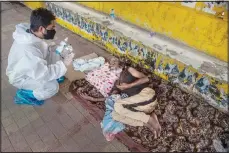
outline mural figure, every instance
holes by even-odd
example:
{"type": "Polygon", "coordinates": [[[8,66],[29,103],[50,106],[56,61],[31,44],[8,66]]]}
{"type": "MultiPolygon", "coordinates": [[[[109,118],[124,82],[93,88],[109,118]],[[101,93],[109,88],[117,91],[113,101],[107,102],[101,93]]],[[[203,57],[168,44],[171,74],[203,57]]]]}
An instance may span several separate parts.
{"type": "Polygon", "coordinates": [[[218,100],[218,101],[222,102],[221,103],[224,107],[229,106],[229,95],[226,95],[223,89],[220,89],[220,96],[218,100]]]}
{"type": "Polygon", "coordinates": [[[82,17],[81,16],[80,21],[79,27],[84,30],[85,24],[84,18],[82,17]]]}
{"type": "Polygon", "coordinates": [[[132,43],[134,47],[133,46],[131,51],[132,53],[135,57],[138,55],[138,51],[139,47],[137,44],[132,43]]]}
{"type": "Polygon", "coordinates": [[[152,52],[153,51],[148,51],[145,56],[146,56],[145,62],[147,66],[148,64],[150,66],[150,70],[153,71],[156,69],[156,63],[157,57],[156,53],[152,52]]]}
{"type": "Polygon", "coordinates": [[[176,64],[168,64],[165,66],[164,73],[164,74],[168,76],[169,81],[174,82],[172,83],[177,83],[178,81],[179,70],[176,64]]]}
{"type": "Polygon", "coordinates": [[[191,87],[195,84],[198,77],[198,73],[197,72],[193,73],[188,70],[188,67],[185,67],[181,72],[178,77],[179,82],[189,87],[191,87]]]}
{"type": "Polygon", "coordinates": [[[147,49],[148,48],[146,48],[142,46],[142,48],[141,46],[138,50],[138,57],[141,59],[146,59],[147,49]]]}
{"type": "Polygon", "coordinates": [[[83,20],[81,16],[79,16],[78,20],[79,18],[78,23],[78,27],[80,27],[81,29],[82,25],[82,20],[83,20]]]}
{"type": "Polygon", "coordinates": [[[100,33],[100,29],[101,29],[99,24],[98,23],[94,23],[94,30],[96,35],[99,35],[100,33]]]}
{"type": "Polygon", "coordinates": [[[45,2],[45,3],[47,7],[47,9],[52,11],[53,10],[52,6],[53,8],[53,4],[51,3],[45,2]]]}
{"type": "Polygon", "coordinates": [[[101,36],[103,41],[108,41],[108,31],[107,33],[106,29],[102,29],[101,32],[102,35],[101,36]]]}
{"type": "Polygon", "coordinates": [[[142,58],[142,53],[140,47],[137,52],[138,52],[138,56],[141,60],[142,58]]]}
{"type": "Polygon", "coordinates": [[[213,80],[209,86],[209,94],[211,98],[218,102],[218,104],[223,104],[221,105],[226,106],[228,104],[228,100],[226,95],[225,94],[223,89],[218,89],[217,84],[219,84],[219,82],[215,80],[213,80]]]}
{"type": "Polygon", "coordinates": [[[163,64],[163,59],[161,59],[158,66],[157,71],[159,74],[163,74],[164,73],[163,64]]]}
{"type": "Polygon", "coordinates": [[[209,90],[210,83],[207,77],[203,77],[199,79],[195,85],[195,87],[199,92],[203,94],[207,94],[207,93],[209,90]]]}
{"type": "Polygon", "coordinates": [[[87,32],[91,34],[95,33],[94,32],[94,24],[90,21],[88,19],[87,24],[87,32]]]}
{"type": "Polygon", "coordinates": [[[85,20],[85,24],[84,29],[87,33],[90,33],[89,25],[87,21],[88,20],[85,20]]]}
{"type": "Polygon", "coordinates": [[[65,9],[63,12],[63,18],[61,19],[68,21],[68,17],[69,13],[68,15],[68,10],[65,9]]]}
{"type": "Polygon", "coordinates": [[[57,7],[57,16],[63,19],[64,19],[64,13],[63,8],[59,7],[57,7]]]}
{"type": "Polygon", "coordinates": [[[205,2],[205,7],[201,10],[207,13],[213,14],[217,13],[212,9],[214,8],[214,4],[212,3],[205,2]]]}
{"type": "Polygon", "coordinates": [[[143,54],[143,59],[146,59],[148,51],[148,49],[147,48],[143,48],[142,52],[143,54]]]}
{"type": "Polygon", "coordinates": [[[51,9],[52,7],[52,11],[58,18],[57,13],[57,6],[53,4],[50,5],[52,5],[51,9]]]}
{"type": "Polygon", "coordinates": [[[60,11],[58,7],[58,6],[53,4],[54,12],[53,10],[54,14],[58,17],[62,17],[60,15],[60,11]]]}
{"type": "Polygon", "coordinates": [[[126,52],[127,48],[127,43],[124,38],[120,37],[116,37],[114,45],[116,47],[119,49],[120,53],[122,53],[122,54],[126,52]],[[116,40],[117,38],[117,42],[116,40]]]}
{"type": "Polygon", "coordinates": [[[125,40],[122,44],[121,51],[125,52],[127,49],[127,42],[125,40]]]}
{"type": "Polygon", "coordinates": [[[57,6],[52,3],[50,3],[50,8],[53,13],[57,16],[57,6]]]}
{"type": "Polygon", "coordinates": [[[116,43],[115,42],[115,36],[111,35],[109,38],[108,42],[112,44],[116,43]]]}
{"type": "Polygon", "coordinates": [[[188,70],[188,69],[186,66],[181,72],[178,77],[179,81],[183,83],[186,83],[188,79],[188,78],[191,74],[188,70]]]}
{"type": "MultiPolygon", "coordinates": [[[[183,2],[181,2],[181,5],[192,8],[195,8],[196,2],[191,2],[191,0],[186,0],[183,2]]],[[[192,0],[194,1],[196,0],[192,0]]]]}
{"type": "Polygon", "coordinates": [[[69,23],[73,23],[74,19],[74,16],[72,15],[74,15],[72,11],[68,10],[66,10],[64,11],[64,15],[65,21],[66,19],[69,23]]]}
{"type": "Polygon", "coordinates": [[[132,43],[130,39],[128,42],[128,50],[131,51],[132,49],[132,43]]]}
{"type": "Polygon", "coordinates": [[[188,81],[183,83],[188,86],[193,87],[193,86],[196,82],[198,77],[198,73],[196,72],[194,73],[193,74],[188,76],[187,80],[188,81]]]}
{"type": "Polygon", "coordinates": [[[164,73],[167,75],[175,75],[179,74],[179,72],[178,68],[176,64],[168,64],[165,66],[164,73]]]}
{"type": "Polygon", "coordinates": [[[74,14],[73,25],[74,25],[78,27],[79,27],[79,23],[80,17],[78,13],[76,13],[74,14]]]}

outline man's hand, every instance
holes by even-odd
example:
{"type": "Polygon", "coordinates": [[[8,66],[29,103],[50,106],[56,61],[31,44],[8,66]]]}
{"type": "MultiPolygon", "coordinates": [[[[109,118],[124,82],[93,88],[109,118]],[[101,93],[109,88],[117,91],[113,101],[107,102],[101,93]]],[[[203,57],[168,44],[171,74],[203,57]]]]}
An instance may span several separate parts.
{"type": "Polygon", "coordinates": [[[93,98],[84,93],[80,93],[80,95],[83,99],[91,101],[95,100],[93,98]]]}
{"type": "Polygon", "coordinates": [[[48,46],[48,51],[51,52],[55,52],[56,46],[57,46],[55,42],[51,42],[48,46]]]}
{"type": "Polygon", "coordinates": [[[118,89],[119,88],[121,90],[123,90],[131,88],[131,85],[126,83],[121,83],[120,85],[116,85],[118,89]]]}

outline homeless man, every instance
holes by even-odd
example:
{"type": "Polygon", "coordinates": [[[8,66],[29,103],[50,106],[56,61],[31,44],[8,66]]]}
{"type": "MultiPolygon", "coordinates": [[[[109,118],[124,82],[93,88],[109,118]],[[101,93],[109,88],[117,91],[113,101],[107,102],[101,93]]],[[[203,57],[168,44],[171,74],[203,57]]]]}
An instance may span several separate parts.
{"type": "MultiPolygon", "coordinates": [[[[122,71],[119,78],[116,82],[113,88],[110,93],[111,96],[116,94],[123,95],[127,98],[120,99],[114,102],[114,111],[112,112],[112,116],[114,120],[133,126],[146,126],[150,128],[154,134],[155,138],[160,137],[161,127],[158,120],[156,115],[153,111],[157,104],[157,100],[156,95],[154,90],[148,87],[149,78],[142,73],[131,67],[125,67],[122,71]]],[[[92,97],[86,94],[80,87],[77,92],[84,99],[96,102],[103,101],[107,102],[113,98],[108,97],[100,98],[92,97]]]]}

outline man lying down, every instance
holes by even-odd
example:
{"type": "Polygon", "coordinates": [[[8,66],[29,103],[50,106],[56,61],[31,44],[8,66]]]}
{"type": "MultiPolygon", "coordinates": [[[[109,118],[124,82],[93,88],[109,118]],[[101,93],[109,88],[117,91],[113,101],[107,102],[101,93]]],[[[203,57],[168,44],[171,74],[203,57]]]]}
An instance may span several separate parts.
{"type": "Polygon", "coordinates": [[[124,124],[132,126],[145,126],[149,128],[153,133],[155,138],[160,137],[161,127],[158,120],[156,115],[153,111],[157,103],[157,99],[154,90],[148,87],[149,78],[142,73],[131,67],[121,67],[119,59],[113,56],[109,61],[109,62],[99,68],[92,71],[87,74],[85,79],[92,85],[102,94],[104,98],[100,98],[92,97],[83,92],[85,87],[77,89],[77,93],[84,99],[95,102],[105,101],[106,109],[105,115],[103,120],[101,124],[103,129],[103,133],[107,140],[111,141],[117,133],[121,131],[125,128],[124,124]]]}

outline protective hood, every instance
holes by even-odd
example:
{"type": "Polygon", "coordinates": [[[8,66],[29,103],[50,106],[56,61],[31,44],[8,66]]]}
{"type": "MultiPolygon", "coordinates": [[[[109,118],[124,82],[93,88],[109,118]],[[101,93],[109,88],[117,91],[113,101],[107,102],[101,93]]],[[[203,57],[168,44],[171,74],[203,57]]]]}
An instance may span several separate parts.
{"type": "Polygon", "coordinates": [[[22,23],[17,25],[16,24],[16,29],[14,33],[13,32],[13,37],[16,42],[20,44],[29,44],[42,41],[43,40],[30,33],[26,32],[27,29],[30,29],[30,25],[26,23],[22,23]]]}

